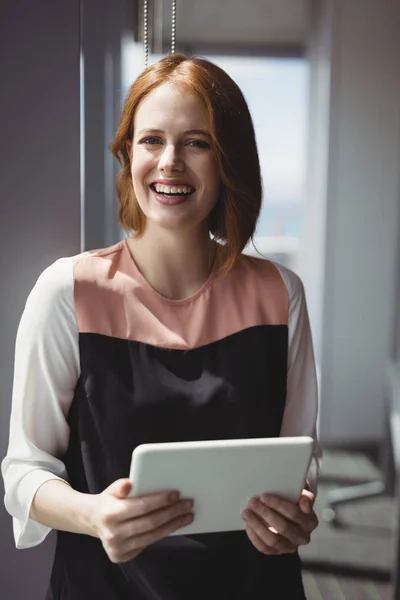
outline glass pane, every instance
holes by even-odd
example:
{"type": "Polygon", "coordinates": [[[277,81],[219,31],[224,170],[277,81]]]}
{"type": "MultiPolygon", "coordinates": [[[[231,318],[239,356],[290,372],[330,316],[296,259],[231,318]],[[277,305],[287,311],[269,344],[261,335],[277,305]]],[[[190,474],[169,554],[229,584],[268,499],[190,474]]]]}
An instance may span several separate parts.
{"type": "MultiPolygon", "coordinates": [[[[296,255],[302,232],[303,203],[306,172],[306,157],[308,110],[308,62],[302,58],[273,58],[231,57],[209,56],[211,60],[227,71],[240,87],[249,106],[255,128],[263,181],[263,204],[255,238],[255,244],[259,251],[293,268],[296,263],[296,255]]],[[[246,252],[256,254],[253,247],[249,247],[246,252]]]]}

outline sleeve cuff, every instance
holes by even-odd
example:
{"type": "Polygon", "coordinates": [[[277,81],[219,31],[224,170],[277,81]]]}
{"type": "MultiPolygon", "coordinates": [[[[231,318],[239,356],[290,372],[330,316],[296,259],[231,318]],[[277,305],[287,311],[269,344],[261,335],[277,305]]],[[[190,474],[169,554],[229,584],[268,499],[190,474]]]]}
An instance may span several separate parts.
{"type": "Polygon", "coordinates": [[[33,520],[29,517],[29,513],[34,496],[41,485],[47,481],[54,479],[58,479],[69,485],[67,481],[48,471],[36,469],[26,475],[21,481],[15,493],[15,501],[12,503],[10,498],[5,497],[5,505],[8,511],[13,517],[13,528],[15,544],[17,549],[22,549],[32,547],[41,544],[50,532],[51,528],[44,525],[33,520]],[[20,510],[15,510],[15,506],[20,507],[20,510]]]}

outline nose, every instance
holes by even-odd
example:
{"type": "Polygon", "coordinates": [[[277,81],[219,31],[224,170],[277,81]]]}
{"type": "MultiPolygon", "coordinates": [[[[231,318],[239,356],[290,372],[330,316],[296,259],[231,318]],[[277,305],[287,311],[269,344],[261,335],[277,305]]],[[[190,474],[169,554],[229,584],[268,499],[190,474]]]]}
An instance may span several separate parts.
{"type": "Polygon", "coordinates": [[[166,146],[163,152],[160,157],[159,164],[158,166],[160,171],[169,172],[177,171],[182,171],[184,167],[184,163],[182,158],[179,153],[176,147],[171,144],[171,145],[166,146]]]}

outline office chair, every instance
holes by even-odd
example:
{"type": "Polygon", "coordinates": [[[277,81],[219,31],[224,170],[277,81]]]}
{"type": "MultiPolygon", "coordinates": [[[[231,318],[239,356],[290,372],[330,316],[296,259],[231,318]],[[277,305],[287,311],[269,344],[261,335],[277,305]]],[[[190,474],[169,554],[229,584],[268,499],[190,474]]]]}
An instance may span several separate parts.
{"type": "Polygon", "coordinates": [[[376,497],[387,495],[394,496],[395,492],[395,475],[394,452],[392,435],[392,431],[390,423],[393,409],[390,393],[385,393],[385,437],[380,451],[383,475],[382,479],[336,489],[329,491],[326,496],[326,504],[325,508],[322,512],[322,519],[335,527],[346,527],[345,523],[340,517],[336,508],[344,504],[352,503],[361,501],[376,497]]]}

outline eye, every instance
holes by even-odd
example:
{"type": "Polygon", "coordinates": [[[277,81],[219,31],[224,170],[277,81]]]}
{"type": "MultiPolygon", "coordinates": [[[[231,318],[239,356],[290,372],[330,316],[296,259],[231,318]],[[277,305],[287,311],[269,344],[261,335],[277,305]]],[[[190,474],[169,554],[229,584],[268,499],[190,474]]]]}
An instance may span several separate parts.
{"type": "Polygon", "coordinates": [[[161,143],[160,138],[152,136],[143,139],[138,143],[142,144],[146,144],[153,145],[160,143],[161,143]]]}
{"type": "Polygon", "coordinates": [[[193,147],[204,148],[210,148],[210,145],[207,143],[201,140],[192,140],[188,142],[188,146],[189,145],[193,147]]]}

